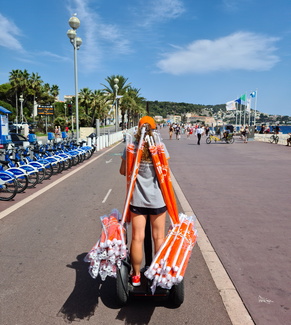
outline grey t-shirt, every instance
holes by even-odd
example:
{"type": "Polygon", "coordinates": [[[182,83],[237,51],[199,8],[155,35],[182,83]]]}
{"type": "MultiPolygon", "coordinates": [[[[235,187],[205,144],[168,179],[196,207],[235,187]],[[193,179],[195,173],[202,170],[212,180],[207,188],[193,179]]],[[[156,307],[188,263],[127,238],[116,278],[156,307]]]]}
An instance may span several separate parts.
{"type": "MultiPolygon", "coordinates": [[[[165,204],[162,193],[160,189],[158,181],[153,164],[145,161],[141,161],[132,198],[130,204],[137,207],[156,208],[160,208],[165,206],[165,204]]],[[[122,157],[126,161],[126,147],[122,157]]],[[[168,159],[169,156],[167,151],[165,147],[165,152],[168,159]]]]}

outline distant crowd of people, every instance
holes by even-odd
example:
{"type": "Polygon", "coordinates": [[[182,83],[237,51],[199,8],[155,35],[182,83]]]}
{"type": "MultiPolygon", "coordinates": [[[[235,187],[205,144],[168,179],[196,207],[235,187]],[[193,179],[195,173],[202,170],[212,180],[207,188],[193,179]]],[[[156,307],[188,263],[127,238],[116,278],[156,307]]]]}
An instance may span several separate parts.
{"type": "Polygon", "coordinates": [[[171,140],[174,134],[177,140],[180,140],[181,136],[181,134],[186,134],[186,137],[188,140],[193,133],[197,138],[197,144],[200,145],[200,141],[203,134],[204,135],[208,136],[210,130],[209,126],[203,126],[199,124],[191,125],[193,124],[185,124],[171,123],[173,124],[169,124],[169,139],[171,140]]]}
{"type": "MultiPolygon", "coordinates": [[[[269,126],[262,124],[260,129],[259,134],[268,134],[272,132],[275,132],[273,133],[277,134],[281,131],[279,125],[274,126],[273,125],[272,130],[271,132],[270,126],[269,126]]],[[[256,133],[256,130],[255,131],[256,133]]]]}
{"type": "MultiPolygon", "coordinates": [[[[55,138],[60,138],[62,137],[62,133],[61,128],[60,126],[55,126],[54,135],[55,133],[55,138]]],[[[68,126],[65,126],[65,130],[64,130],[68,136],[69,128],[68,126]]]]}

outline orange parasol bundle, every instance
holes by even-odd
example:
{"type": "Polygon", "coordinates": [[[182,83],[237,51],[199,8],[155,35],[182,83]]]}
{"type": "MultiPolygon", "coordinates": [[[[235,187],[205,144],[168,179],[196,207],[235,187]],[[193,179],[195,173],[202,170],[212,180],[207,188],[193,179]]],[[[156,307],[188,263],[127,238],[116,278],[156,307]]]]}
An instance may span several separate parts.
{"type": "Polygon", "coordinates": [[[127,157],[131,161],[127,162],[126,174],[127,182],[127,194],[126,196],[124,208],[121,221],[121,224],[125,224],[123,223],[130,221],[128,215],[129,217],[129,207],[130,203],[133,193],[136,180],[138,173],[142,155],[144,146],[144,137],[146,129],[145,127],[142,127],[141,131],[141,135],[136,154],[133,147],[129,144],[127,151],[127,157]],[[128,184],[128,180],[130,180],[129,182],[128,184]]]}
{"type": "Polygon", "coordinates": [[[89,272],[92,277],[96,278],[99,274],[103,282],[107,276],[116,277],[116,266],[120,266],[121,260],[125,259],[128,253],[126,244],[125,239],[125,230],[123,226],[119,222],[121,216],[117,209],[113,209],[109,217],[106,215],[101,217],[102,226],[102,230],[100,238],[90,251],[86,256],[84,260],[86,262],[90,262],[89,272]]]}
{"type": "Polygon", "coordinates": [[[148,279],[153,280],[151,288],[153,294],[155,291],[157,286],[167,289],[171,289],[172,286],[180,283],[183,279],[188,263],[192,250],[196,242],[197,236],[197,231],[194,226],[194,216],[189,217],[181,213],[179,215],[180,222],[172,227],[169,231],[164,243],[155,256],[149,268],[144,273],[148,279]]]}
{"type": "Polygon", "coordinates": [[[145,128],[142,128],[141,136],[136,155],[133,147],[130,143],[127,152],[127,157],[129,162],[127,166],[127,171],[129,182],[127,180],[127,193],[122,218],[117,209],[113,209],[109,217],[105,215],[100,218],[102,223],[102,231],[99,239],[84,259],[85,262],[90,262],[89,273],[95,279],[99,274],[103,282],[107,276],[116,277],[117,268],[121,267],[122,260],[125,260],[128,255],[128,251],[125,238],[125,225],[129,220],[128,216],[129,214],[129,206],[133,192],[136,179],[138,172],[141,159],[144,141],[145,128]]]}
{"type": "Polygon", "coordinates": [[[173,285],[181,282],[183,278],[192,250],[196,242],[197,232],[194,226],[194,216],[189,217],[183,214],[178,214],[177,204],[170,176],[170,171],[165,153],[164,146],[159,137],[159,135],[154,134],[156,142],[154,142],[152,137],[148,136],[146,138],[149,144],[149,149],[152,155],[153,162],[159,183],[167,209],[172,222],[172,226],[166,238],[164,243],[156,254],[150,267],[145,273],[146,276],[153,281],[151,289],[154,294],[157,286],[164,288],[170,289],[173,285]]]}
{"type": "MultiPolygon", "coordinates": [[[[175,224],[179,222],[177,205],[175,197],[173,191],[169,191],[168,187],[169,185],[168,175],[164,176],[164,174],[163,170],[165,170],[165,165],[162,165],[158,154],[158,150],[157,147],[154,142],[152,137],[148,136],[146,136],[146,141],[147,141],[149,145],[149,149],[151,153],[153,163],[160,187],[167,209],[168,212],[172,222],[172,224],[175,224]]],[[[161,152],[161,153],[165,156],[165,152],[161,152]]],[[[166,156],[164,159],[165,161],[167,160],[166,156]]]]}

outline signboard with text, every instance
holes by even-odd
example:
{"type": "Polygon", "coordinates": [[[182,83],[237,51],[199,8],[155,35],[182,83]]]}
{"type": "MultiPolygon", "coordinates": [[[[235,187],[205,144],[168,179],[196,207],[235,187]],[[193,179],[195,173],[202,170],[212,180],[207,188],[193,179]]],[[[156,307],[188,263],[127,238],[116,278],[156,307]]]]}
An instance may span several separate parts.
{"type": "Polygon", "coordinates": [[[54,110],[53,106],[49,105],[42,105],[37,107],[37,111],[38,115],[52,115],[54,114],[54,110]]]}

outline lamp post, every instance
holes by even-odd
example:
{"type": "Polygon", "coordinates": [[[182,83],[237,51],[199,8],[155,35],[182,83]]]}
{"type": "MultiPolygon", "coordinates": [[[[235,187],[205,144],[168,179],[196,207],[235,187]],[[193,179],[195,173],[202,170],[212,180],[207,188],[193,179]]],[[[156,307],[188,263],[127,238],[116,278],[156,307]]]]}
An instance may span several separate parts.
{"type": "Polygon", "coordinates": [[[74,69],[75,89],[75,98],[76,118],[76,131],[77,143],[79,140],[79,119],[78,98],[78,80],[77,59],[77,51],[80,47],[82,43],[82,39],[79,37],[77,37],[77,32],[75,31],[79,28],[80,24],[80,20],[76,17],[75,13],[69,20],[69,24],[72,29],[67,30],[67,36],[69,37],[70,41],[73,46],[74,50],[74,69]]]}
{"type": "Polygon", "coordinates": [[[23,124],[23,103],[24,99],[22,93],[19,98],[20,104],[21,105],[20,112],[20,116],[21,124],[23,124]]]}
{"type": "Polygon", "coordinates": [[[119,120],[118,111],[118,101],[117,96],[119,87],[118,85],[119,79],[117,78],[114,79],[115,97],[116,106],[115,109],[115,116],[116,120],[115,127],[115,132],[119,131],[118,130],[118,124],[119,120]]]}

